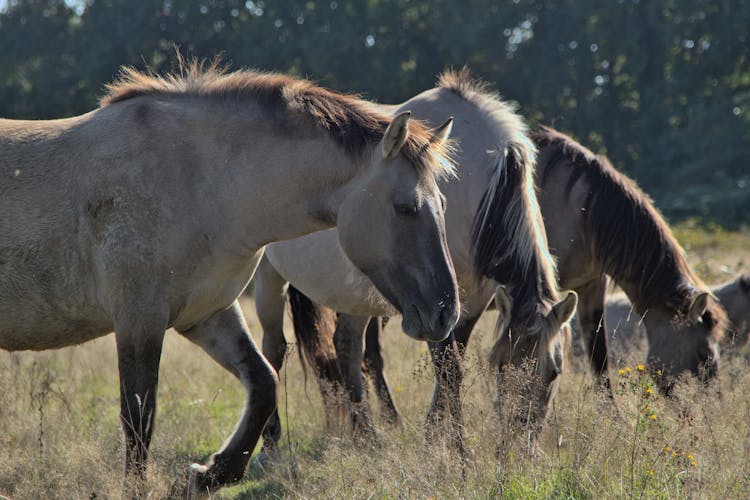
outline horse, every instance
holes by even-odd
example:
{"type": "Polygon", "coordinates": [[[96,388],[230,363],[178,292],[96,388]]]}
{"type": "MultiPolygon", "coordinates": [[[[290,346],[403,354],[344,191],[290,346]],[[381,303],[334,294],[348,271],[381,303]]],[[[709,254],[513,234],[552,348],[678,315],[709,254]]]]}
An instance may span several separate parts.
{"type": "MultiPolygon", "coordinates": [[[[527,413],[531,433],[534,420],[542,420],[561,374],[565,341],[560,329],[570,318],[576,306],[576,293],[558,293],[554,262],[547,248],[547,240],[533,185],[535,148],[526,135],[526,126],[512,108],[465,71],[443,73],[438,88],[430,89],[400,105],[381,107],[394,114],[408,108],[421,119],[435,124],[439,114],[449,113],[456,118],[452,137],[459,142],[455,159],[460,168],[460,179],[445,179],[440,186],[450,208],[446,213],[447,239],[461,291],[462,313],[454,332],[470,329],[493,298],[503,307],[503,323],[499,325],[491,357],[500,374],[507,367],[533,360],[536,377],[543,381],[530,395],[539,411],[527,413]]],[[[327,353],[336,352],[350,362],[340,363],[350,399],[362,403],[363,391],[360,366],[362,359],[362,336],[370,315],[392,315],[370,281],[348,262],[338,243],[335,229],[269,245],[255,277],[254,299],[263,334],[263,352],[277,371],[283,362],[286,346],[283,331],[283,317],[287,282],[313,300],[342,313],[332,346],[318,343],[316,349],[305,348],[318,365],[317,374],[336,378],[336,363],[326,362],[327,353]],[[326,347],[324,354],[315,350],[326,347]]],[[[440,418],[446,408],[455,424],[455,445],[463,451],[459,391],[461,379],[458,348],[451,339],[429,345],[438,380],[433,399],[433,418],[440,418]]],[[[275,414],[264,433],[264,448],[258,460],[278,459],[277,443],[280,436],[280,421],[275,414]]],[[[330,322],[294,307],[294,317],[308,318],[307,328],[295,328],[296,334],[309,336],[308,332],[330,322]]],[[[354,412],[355,422],[370,423],[366,412],[354,412]]],[[[293,305],[313,304],[308,300],[301,302],[291,296],[293,305]]]]}
{"type": "MultiPolygon", "coordinates": [[[[632,305],[625,295],[618,294],[607,298],[606,306],[606,328],[611,361],[621,366],[625,361],[626,354],[636,352],[646,352],[647,344],[643,318],[635,313],[632,305]]],[[[722,355],[733,353],[747,344],[750,333],[750,275],[742,274],[730,281],[712,287],[711,292],[719,301],[727,312],[729,324],[727,331],[720,345],[722,355]]],[[[572,321],[574,342],[578,340],[580,330],[576,327],[576,322],[572,321]]]]}
{"type": "Polygon", "coordinates": [[[580,300],[578,309],[586,354],[594,374],[599,376],[603,386],[609,388],[605,300],[608,276],[625,292],[639,315],[643,316],[649,342],[647,362],[652,372],[660,372],[660,387],[667,393],[678,375],[687,372],[707,381],[718,372],[719,345],[726,332],[728,324],[725,310],[691,269],[680,246],[663,218],[646,194],[631,180],[616,170],[606,157],[596,155],[569,137],[550,128],[542,127],[531,135],[539,148],[537,185],[540,190],[540,202],[550,240],[550,250],[557,258],[560,283],[577,291],[580,300]]]}
{"type": "Polygon", "coordinates": [[[200,493],[240,479],[267,420],[276,407],[277,374],[252,341],[237,300],[251,278],[267,244],[336,226],[342,250],[404,317],[403,328],[413,338],[437,341],[447,336],[458,317],[457,285],[445,238],[444,207],[437,180],[455,174],[446,141],[451,122],[433,133],[406,111],[390,119],[356,96],[336,93],[304,80],[279,74],[226,70],[217,63],[181,60],[180,72],[160,76],[125,67],[95,110],[77,117],[46,121],[0,120],[0,348],[11,351],[52,349],[79,344],[115,331],[120,381],[121,421],[126,440],[125,485],[142,484],[155,418],[159,362],[165,330],[171,327],[202,349],[243,383],[248,393],[244,411],[232,435],[207,463],[189,467],[190,487],[200,493]]]}

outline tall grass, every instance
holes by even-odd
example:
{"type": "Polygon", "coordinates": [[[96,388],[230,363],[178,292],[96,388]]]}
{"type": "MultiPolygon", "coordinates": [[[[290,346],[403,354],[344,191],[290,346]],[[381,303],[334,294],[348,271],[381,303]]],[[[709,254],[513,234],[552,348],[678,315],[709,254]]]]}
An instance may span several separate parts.
{"type": "MultiPolygon", "coordinates": [[[[409,339],[398,330],[398,321],[391,322],[384,336],[387,370],[404,423],[392,429],[376,417],[379,438],[375,444],[352,439],[347,426],[326,431],[317,384],[310,379],[306,386],[296,354],[290,355],[281,374],[280,413],[285,428],[282,441],[283,464],[268,473],[251,466],[242,482],[216,493],[217,498],[299,497],[312,498],[488,498],[746,498],[750,489],[750,374],[745,359],[725,359],[718,382],[705,389],[689,379],[679,384],[672,399],[661,398],[649,376],[634,363],[628,371],[612,373],[616,395],[614,403],[594,393],[584,372],[568,369],[535,453],[530,453],[509,426],[501,425],[494,407],[495,375],[485,362],[495,317],[489,313],[480,321],[468,350],[462,396],[470,461],[463,471],[443,428],[427,437],[424,421],[432,390],[432,370],[426,345],[409,339]]],[[[114,342],[111,336],[78,347],[41,353],[0,354],[0,494],[13,498],[115,498],[121,496],[124,449],[118,413],[118,386],[114,342]]],[[[173,480],[194,460],[204,460],[226,439],[243,407],[244,389],[200,350],[172,331],[167,335],[160,375],[159,404],[148,484],[155,499],[166,495],[173,480]]],[[[723,266],[737,266],[716,252],[701,256],[706,268],[720,272],[723,266]]],[[[243,304],[256,340],[260,330],[250,301],[243,304]]]]}

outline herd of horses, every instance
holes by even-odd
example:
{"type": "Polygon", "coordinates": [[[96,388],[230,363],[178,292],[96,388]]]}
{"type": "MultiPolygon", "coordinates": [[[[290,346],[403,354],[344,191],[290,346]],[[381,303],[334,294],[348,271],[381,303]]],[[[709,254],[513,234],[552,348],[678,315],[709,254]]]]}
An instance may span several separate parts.
{"type": "Polygon", "coordinates": [[[244,411],[231,436],[206,464],[191,465],[185,492],[202,493],[241,479],[262,433],[264,445],[258,461],[266,466],[279,458],[280,421],[276,412],[278,374],[287,352],[282,323],[288,294],[298,340],[325,388],[346,387],[356,428],[372,428],[364,398],[362,367],[367,367],[394,419],[398,417],[384,375],[379,335],[385,318],[401,315],[404,334],[428,342],[437,377],[429,419],[452,418],[457,448],[464,453],[460,399],[462,355],[476,322],[491,303],[500,311],[489,358],[503,392],[506,367],[530,366],[534,390],[525,392],[524,430],[532,438],[538,433],[565,367],[571,320],[577,312],[584,349],[599,387],[610,392],[606,297],[609,279],[624,291],[648,336],[647,361],[667,393],[678,375],[688,372],[706,381],[718,373],[720,342],[747,338],[750,278],[738,278],[728,318],[721,290],[710,291],[692,271],[664,219],[633,182],[574,140],[548,127],[530,132],[514,109],[465,71],[442,73],[437,86],[397,105],[375,104],[287,76],[246,71],[228,73],[215,64],[191,62],[175,74],[160,76],[125,68],[95,111],[72,118],[44,121],[0,120],[0,349],[43,350],[79,344],[115,331],[120,380],[121,420],[126,440],[126,483],[135,489],[144,477],[155,415],[159,364],[165,330],[173,328],[240,380],[248,392],[244,411]],[[250,336],[237,299],[254,276],[254,299],[263,331],[262,355],[250,336]]]}

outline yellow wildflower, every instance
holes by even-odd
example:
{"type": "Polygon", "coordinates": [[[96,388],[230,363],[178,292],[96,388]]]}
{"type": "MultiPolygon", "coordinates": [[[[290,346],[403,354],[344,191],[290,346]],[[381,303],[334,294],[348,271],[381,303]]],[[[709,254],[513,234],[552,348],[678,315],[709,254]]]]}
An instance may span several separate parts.
{"type": "Polygon", "coordinates": [[[649,469],[648,471],[648,475],[654,475],[654,471],[653,469],[649,469]]]}
{"type": "Polygon", "coordinates": [[[625,370],[626,373],[630,373],[631,372],[631,368],[630,367],[626,367],[625,370]]]}
{"type": "Polygon", "coordinates": [[[650,419],[652,420],[656,420],[657,418],[658,417],[654,414],[651,414],[650,419]]]}
{"type": "Polygon", "coordinates": [[[651,388],[647,388],[645,391],[645,394],[649,396],[653,394],[653,390],[651,388]]]}
{"type": "Polygon", "coordinates": [[[671,449],[669,445],[665,445],[667,446],[664,446],[663,451],[665,452],[669,452],[671,449]]]}
{"type": "Polygon", "coordinates": [[[690,460],[690,465],[694,467],[697,466],[697,462],[693,460],[691,462],[690,460]]]}
{"type": "Polygon", "coordinates": [[[619,368],[618,373],[620,376],[624,376],[626,372],[624,371],[626,370],[620,369],[619,368]]]}
{"type": "Polygon", "coordinates": [[[639,372],[641,372],[645,371],[645,366],[642,364],[638,364],[636,367],[639,372]]]}

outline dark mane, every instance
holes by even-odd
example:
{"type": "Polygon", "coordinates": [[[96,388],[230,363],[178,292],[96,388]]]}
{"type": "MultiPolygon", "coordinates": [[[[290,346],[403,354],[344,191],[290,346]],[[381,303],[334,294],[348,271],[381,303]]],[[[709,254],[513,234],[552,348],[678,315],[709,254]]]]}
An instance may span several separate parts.
{"type": "MultiPolygon", "coordinates": [[[[306,117],[316,125],[326,130],[339,146],[352,156],[360,158],[382,139],[391,119],[373,111],[367,102],[362,100],[356,95],[342,94],[320,87],[309,81],[279,74],[250,71],[229,72],[216,61],[210,64],[196,60],[186,62],[179,58],[180,72],[163,75],[141,72],[131,67],[122,67],[118,80],[106,86],[107,93],[100,101],[101,106],[107,106],[141,96],[174,97],[203,97],[213,99],[256,103],[287,118],[294,117],[306,117]]],[[[430,173],[442,176],[453,174],[449,145],[432,143],[430,131],[421,123],[410,119],[408,140],[401,151],[408,161],[422,174],[430,173]]]]}
{"type": "Polygon", "coordinates": [[[509,291],[512,298],[511,326],[527,326],[544,311],[539,308],[550,308],[558,299],[555,263],[547,248],[547,239],[533,184],[536,148],[526,135],[526,126],[510,105],[501,100],[484,82],[472,78],[465,67],[460,72],[448,71],[439,76],[438,85],[482,109],[498,130],[508,133],[508,137],[498,137],[494,157],[494,174],[475,214],[472,231],[472,243],[475,265],[478,273],[510,287],[509,291]]]}
{"type": "MultiPolygon", "coordinates": [[[[590,188],[584,204],[585,238],[594,256],[605,272],[617,282],[626,281],[636,285],[636,297],[630,297],[638,310],[643,311],[655,304],[665,305],[678,316],[684,316],[697,291],[707,291],[706,287],[691,269],[679,244],[674,237],[669,227],[648,196],[640,190],[636,183],[616,170],[606,157],[596,155],[569,137],[551,128],[544,127],[530,134],[546,163],[539,163],[542,173],[540,185],[543,187],[553,169],[565,168],[570,172],[565,190],[568,194],[579,179],[584,178],[590,188]]],[[[716,300],[709,300],[709,317],[719,326],[726,323],[726,313],[716,300]]]]}

